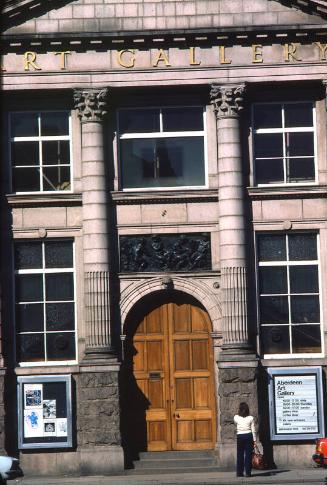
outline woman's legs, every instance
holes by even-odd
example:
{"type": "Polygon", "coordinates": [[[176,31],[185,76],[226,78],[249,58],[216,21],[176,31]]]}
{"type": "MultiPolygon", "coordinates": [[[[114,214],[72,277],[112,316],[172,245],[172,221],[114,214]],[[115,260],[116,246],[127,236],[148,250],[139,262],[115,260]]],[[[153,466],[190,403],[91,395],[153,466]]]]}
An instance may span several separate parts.
{"type": "Polygon", "coordinates": [[[244,465],[245,441],[243,438],[244,435],[239,435],[238,433],[237,438],[237,476],[243,476],[244,469],[244,465]]]}
{"type": "Polygon", "coordinates": [[[247,476],[251,476],[252,464],[253,444],[253,437],[252,433],[246,435],[247,437],[244,448],[245,448],[245,473],[247,476]]]}

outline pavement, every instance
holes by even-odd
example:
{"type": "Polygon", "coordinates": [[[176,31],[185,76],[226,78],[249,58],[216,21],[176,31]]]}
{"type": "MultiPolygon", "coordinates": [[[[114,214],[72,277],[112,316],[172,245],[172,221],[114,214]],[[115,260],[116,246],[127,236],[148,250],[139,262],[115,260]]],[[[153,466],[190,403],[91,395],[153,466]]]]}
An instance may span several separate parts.
{"type": "Polygon", "coordinates": [[[161,476],[147,475],[138,475],[126,474],[114,476],[91,476],[75,477],[71,476],[55,477],[25,477],[8,481],[8,485],[116,485],[172,485],[176,484],[181,485],[242,485],[251,483],[256,485],[275,484],[283,484],[287,485],[292,484],[327,484],[327,468],[312,468],[302,469],[287,469],[265,470],[264,471],[254,470],[251,478],[237,478],[234,471],[222,471],[198,473],[161,474],[161,476]]]}

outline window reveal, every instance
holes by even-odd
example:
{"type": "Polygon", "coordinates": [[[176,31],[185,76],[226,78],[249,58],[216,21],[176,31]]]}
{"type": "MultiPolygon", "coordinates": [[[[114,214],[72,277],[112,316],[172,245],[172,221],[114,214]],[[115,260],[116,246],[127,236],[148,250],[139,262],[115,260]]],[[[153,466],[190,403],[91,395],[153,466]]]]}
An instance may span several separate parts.
{"type": "Polygon", "coordinates": [[[312,103],[289,103],[287,104],[255,104],[253,110],[254,140],[255,174],[256,184],[277,184],[315,182],[315,149],[314,108],[312,103]]]}
{"type": "Polygon", "coordinates": [[[317,236],[313,234],[299,234],[286,235],[276,234],[265,234],[258,236],[258,258],[259,262],[258,275],[259,299],[259,314],[262,350],[264,354],[286,354],[317,353],[321,352],[320,304],[319,299],[319,277],[317,247],[317,236]]]}
{"type": "Polygon", "coordinates": [[[12,187],[14,192],[55,191],[71,190],[70,157],[70,118],[68,112],[33,112],[29,113],[13,112],[10,119],[10,152],[12,171],[12,187]]]}
{"type": "Polygon", "coordinates": [[[119,114],[120,152],[122,183],[124,189],[138,188],[193,186],[205,186],[204,139],[204,113],[201,107],[184,107],[182,108],[160,108],[125,110],[121,110],[119,114]]]}
{"type": "Polygon", "coordinates": [[[70,241],[60,241],[38,242],[16,242],[15,247],[15,275],[16,309],[17,351],[18,362],[71,360],[75,360],[75,325],[74,292],[73,245],[70,241]]]}

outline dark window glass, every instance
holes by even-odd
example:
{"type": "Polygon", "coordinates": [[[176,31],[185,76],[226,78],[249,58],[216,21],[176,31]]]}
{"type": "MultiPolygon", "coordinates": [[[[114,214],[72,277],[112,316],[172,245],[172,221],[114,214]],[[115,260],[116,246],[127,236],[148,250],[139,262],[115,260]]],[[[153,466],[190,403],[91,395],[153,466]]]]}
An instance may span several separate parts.
{"type": "Polygon", "coordinates": [[[45,359],[44,348],[44,338],[43,334],[28,334],[26,335],[22,334],[18,336],[18,341],[17,339],[18,347],[18,360],[25,362],[42,361],[45,359]]]}
{"type": "Polygon", "coordinates": [[[45,243],[45,268],[73,268],[73,249],[71,241],[54,241],[45,243]]]}
{"type": "Polygon", "coordinates": [[[38,242],[31,242],[27,243],[23,242],[19,242],[15,244],[15,269],[35,269],[42,268],[42,244],[38,242]]]}
{"type": "Polygon", "coordinates": [[[299,296],[291,296],[291,315],[292,323],[319,323],[320,319],[319,296],[314,296],[303,295],[299,296]]]}
{"type": "Polygon", "coordinates": [[[11,118],[11,137],[19,137],[38,136],[38,113],[12,113],[11,118]]]}
{"type": "Polygon", "coordinates": [[[264,354],[286,354],[290,353],[289,326],[276,326],[272,327],[266,326],[268,327],[261,327],[261,333],[262,349],[264,354]]]}
{"type": "Polygon", "coordinates": [[[20,304],[16,306],[16,327],[19,332],[39,332],[43,331],[44,315],[43,304],[20,304]]]}
{"type": "Polygon", "coordinates": [[[258,241],[259,261],[282,261],[286,260],[286,240],[285,236],[281,235],[272,235],[261,235],[258,237],[258,241]]]}
{"type": "Polygon", "coordinates": [[[289,182],[306,181],[311,181],[315,179],[315,171],[314,158],[292,158],[287,160],[288,170],[289,168],[288,178],[289,182]]]}
{"type": "Polygon", "coordinates": [[[203,109],[198,107],[183,107],[181,108],[166,108],[162,109],[163,127],[163,131],[203,131],[203,109]]]}
{"type": "Polygon", "coordinates": [[[288,300],[287,296],[261,296],[260,299],[260,324],[289,324],[288,300]]]}
{"type": "Polygon", "coordinates": [[[53,141],[42,141],[42,161],[43,165],[54,165],[69,164],[70,160],[69,141],[67,140],[57,140],[53,141]]]}
{"type": "Polygon", "coordinates": [[[68,113],[64,112],[50,112],[46,113],[41,113],[41,136],[63,136],[69,134],[69,120],[68,113]]]}
{"type": "Polygon", "coordinates": [[[46,318],[47,330],[49,331],[70,330],[74,330],[74,303],[52,303],[46,305],[46,318]]]}
{"type": "Polygon", "coordinates": [[[122,110],[119,115],[119,129],[121,134],[126,133],[137,133],[160,132],[160,113],[159,109],[134,109],[132,110],[122,110]]]}
{"type": "Polygon", "coordinates": [[[261,134],[255,134],[255,153],[256,157],[260,158],[281,157],[283,156],[283,137],[281,133],[265,133],[261,134]]]}
{"type": "Polygon", "coordinates": [[[275,266],[271,267],[259,267],[259,274],[260,294],[272,294],[287,293],[288,290],[287,285],[287,267],[280,267],[275,266]]]}
{"type": "Polygon", "coordinates": [[[71,360],[75,359],[75,336],[73,332],[61,333],[48,333],[46,337],[47,347],[47,358],[50,360],[71,360]]]}
{"type": "Polygon", "coordinates": [[[286,139],[286,155],[291,156],[297,157],[306,156],[312,156],[314,153],[314,133],[305,133],[285,133],[286,139]]]}
{"type": "Polygon", "coordinates": [[[40,190],[40,173],[39,168],[13,168],[13,192],[31,192],[40,190]]]}
{"type": "Polygon", "coordinates": [[[70,189],[70,167],[63,167],[60,166],[56,167],[43,167],[43,188],[45,191],[68,190],[70,189]]]}
{"type": "Polygon", "coordinates": [[[26,141],[22,142],[15,142],[11,143],[11,158],[13,166],[32,165],[39,165],[39,146],[38,142],[34,141],[26,141]]]}
{"type": "Polygon", "coordinates": [[[270,128],[282,128],[282,112],[281,105],[275,104],[268,104],[266,105],[254,105],[254,123],[255,129],[270,128]]]}
{"type": "Polygon", "coordinates": [[[73,300],[74,296],[73,285],[73,275],[70,273],[59,273],[55,274],[45,274],[46,286],[46,297],[47,301],[54,301],[73,300]]]}
{"type": "Polygon", "coordinates": [[[317,353],[321,352],[321,336],[320,325],[297,325],[292,327],[292,331],[293,353],[317,353]]]}
{"type": "Polygon", "coordinates": [[[319,291],[318,276],[318,269],[317,265],[308,266],[291,266],[289,272],[290,270],[290,289],[291,293],[316,293],[319,291]]]}
{"type": "Polygon", "coordinates": [[[22,302],[41,301],[43,300],[43,296],[42,275],[36,274],[28,275],[26,274],[16,275],[16,301],[22,302]]]}
{"type": "Polygon", "coordinates": [[[291,261],[310,260],[317,260],[317,238],[315,234],[296,234],[288,236],[289,246],[289,258],[291,261]]]}
{"type": "Polygon", "coordinates": [[[285,127],[313,127],[313,112],[311,103],[294,103],[284,105],[285,127]]]}
{"type": "Polygon", "coordinates": [[[203,137],[175,137],[177,138],[153,139],[144,139],[122,140],[121,147],[122,173],[123,188],[150,187],[162,187],[189,185],[189,186],[204,185],[205,181],[204,162],[204,144],[203,137]]]}
{"type": "Polygon", "coordinates": [[[279,158],[280,159],[270,159],[256,160],[256,180],[258,184],[280,183],[284,181],[284,174],[283,159],[279,158]]]}

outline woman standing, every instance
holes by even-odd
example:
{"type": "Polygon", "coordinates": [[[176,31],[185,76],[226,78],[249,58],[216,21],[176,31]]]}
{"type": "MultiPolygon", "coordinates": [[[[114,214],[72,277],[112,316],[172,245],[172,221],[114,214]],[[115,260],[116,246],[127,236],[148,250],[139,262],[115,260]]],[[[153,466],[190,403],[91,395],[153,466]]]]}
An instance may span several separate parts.
{"type": "Polygon", "coordinates": [[[254,423],[254,417],[249,414],[249,405],[245,402],[241,402],[239,406],[239,411],[234,417],[234,423],[236,424],[237,432],[237,476],[242,477],[245,469],[245,476],[249,477],[251,476],[253,447],[256,442],[256,435],[254,423]]]}

